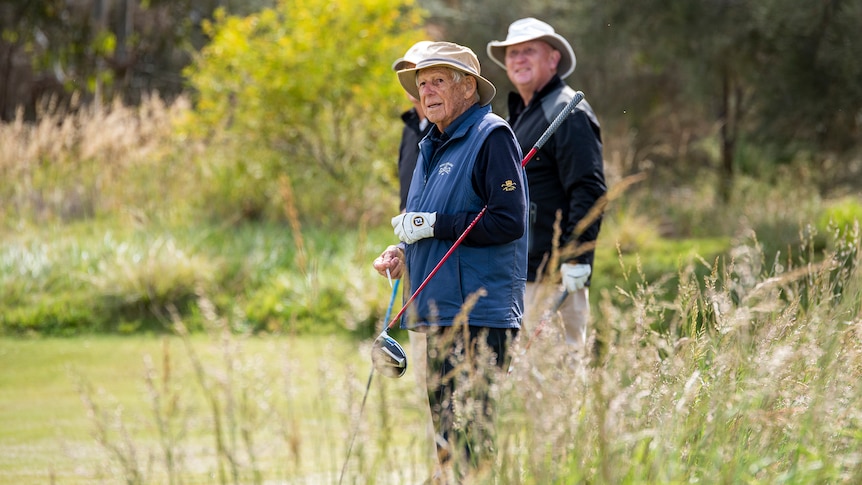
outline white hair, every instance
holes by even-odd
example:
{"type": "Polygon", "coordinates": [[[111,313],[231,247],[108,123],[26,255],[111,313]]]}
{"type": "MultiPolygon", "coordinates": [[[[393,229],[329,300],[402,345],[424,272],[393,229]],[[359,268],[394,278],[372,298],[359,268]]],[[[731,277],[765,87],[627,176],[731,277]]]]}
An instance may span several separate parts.
{"type": "MultiPolygon", "coordinates": [[[[470,75],[463,72],[457,69],[452,68],[447,66],[440,66],[440,67],[448,70],[451,74],[451,78],[454,84],[459,84],[465,81],[470,75]]],[[[477,79],[475,84],[474,101],[479,102],[481,98],[479,92],[478,85],[478,81],[477,79]]],[[[417,88],[419,83],[418,78],[418,70],[417,72],[416,82],[417,88]]]]}

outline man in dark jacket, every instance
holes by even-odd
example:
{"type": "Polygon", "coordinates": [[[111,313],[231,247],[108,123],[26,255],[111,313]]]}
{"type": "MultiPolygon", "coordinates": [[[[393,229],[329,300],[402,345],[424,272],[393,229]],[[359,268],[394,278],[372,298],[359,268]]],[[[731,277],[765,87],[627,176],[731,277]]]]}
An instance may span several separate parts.
{"type": "MultiPolygon", "coordinates": [[[[399,207],[400,211],[405,211],[408,190],[419,153],[419,143],[431,129],[431,123],[427,120],[418,99],[406,92],[407,99],[412,103],[413,107],[401,114],[401,118],[404,124],[399,150],[398,169],[400,188],[400,203],[399,207]]],[[[429,41],[420,41],[415,44],[400,58],[395,61],[392,66],[394,71],[413,68],[422,57],[424,49],[433,42],[429,41]]]]}
{"type": "MultiPolygon", "coordinates": [[[[600,220],[587,220],[588,212],[606,192],[600,126],[588,102],[584,99],[525,167],[530,196],[530,233],[527,293],[528,308],[537,304],[537,283],[558,269],[550,265],[559,259],[559,270],[565,290],[569,292],[571,301],[560,308],[568,342],[583,348],[590,316],[588,290],[591,278],[594,255],[592,248],[600,230],[600,220]],[[559,212],[560,216],[560,240],[555,242],[554,227],[559,212]],[[559,243],[560,251],[554,254],[555,243],[559,243]]],[[[509,120],[524,153],[528,152],[576,92],[562,80],[574,71],[576,59],[569,42],[546,23],[534,18],[525,18],[512,22],[505,41],[492,41],[487,46],[487,53],[494,62],[506,69],[507,75],[517,91],[510,93],[508,100],[509,120]]]]}

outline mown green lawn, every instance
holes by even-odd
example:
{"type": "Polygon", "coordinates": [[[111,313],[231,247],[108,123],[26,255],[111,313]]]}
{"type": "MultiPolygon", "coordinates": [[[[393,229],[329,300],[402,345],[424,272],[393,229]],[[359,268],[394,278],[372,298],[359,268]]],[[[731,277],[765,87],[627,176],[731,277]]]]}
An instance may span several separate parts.
{"type": "Polygon", "coordinates": [[[162,413],[176,434],[177,477],[184,483],[218,483],[220,463],[231,483],[231,467],[217,458],[212,401],[220,405],[225,446],[235,459],[241,483],[253,483],[256,478],[284,480],[293,483],[334,483],[343,465],[349,437],[359,423],[349,473],[379,474],[381,439],[400,444],[389,456],[416,462],[411,473],[425,473],[415,455],[422,452],[421,414],[412,373],[397,381],[375,376],[363,416],[357,415],[370,368],[366,344],[331,338],[226,338],[222,342],[202,335],[190,339],[214,390],[206,394],[194,376],[192,362],[180,337],[130,336],[126,337],[90,336],[65,339],[0,339],[0,483],[24,485],[31,484],[125,483],[129,470],[139,470],[140,483],[168,483],[167,462],[159,441],[166,437],[158,431],[153,396],[160,396],[162,413]],[[402,431],[396,434],[378,432],[381,419],[402,431]],[[123,467],[119,463],[119,455],[134,456],[137,465],[123,467]],[[91,415],[85,396],[95,401],[99,418],[91,415]],[[147,387],[147,368],[154,369],[154,387],[147,387]],[[103,424],[108,433],[100,445],[98,423],[103,424]],[[83,391],[82,382],[92,390],[83,391]],[[121,451],[112,454],[109,446],[121,451]]]}
{"type": "Polygon", "coordinates": [[[140,395],[143,355],[158,351],[159,341],[152,338],[84,337],[64,340],[50,339],[0,339],[0,450],[0,477],[4,483],[48,483],[50,479],[62,483],[85,483],[93,478],[93,468],[99,459],[100,451],[91,437],[91,427],[76,384],[77,376],[85,376],[117,398],[123,407],[133,412],[144,411],[145,405],[135,397],[140,395]]]}

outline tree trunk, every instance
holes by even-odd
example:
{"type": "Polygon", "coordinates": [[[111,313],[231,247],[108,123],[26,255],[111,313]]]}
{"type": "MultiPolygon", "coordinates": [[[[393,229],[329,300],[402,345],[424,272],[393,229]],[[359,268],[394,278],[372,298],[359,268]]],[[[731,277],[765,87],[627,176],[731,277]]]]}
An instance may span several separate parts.
{"type": "Polygon", "coordinates": [[[722,121],[721,126],[721,168],[719,193],[723,202],[728,202],[731,196],[734,174],[734,158],[737,129],[737,121],[733,115],[734,111],[732,107],[733,103],[733,83],[730,68],[724,67],[722,79],[722,105],[720,117],[722,121]]]}
{"type": "MultiPolygon", "coordinates": [[[[102,73],[105,68],[105,60],[101,54],[95,53],[95,74],[94,102],[97,110],[101,108],[103,94],[102,73]]],[[[106,29],[107,19],[107,9],[103,0],[95,0],[93,4],[93,17],[95,28],[93,32],[94,40],[106,29]]]]}

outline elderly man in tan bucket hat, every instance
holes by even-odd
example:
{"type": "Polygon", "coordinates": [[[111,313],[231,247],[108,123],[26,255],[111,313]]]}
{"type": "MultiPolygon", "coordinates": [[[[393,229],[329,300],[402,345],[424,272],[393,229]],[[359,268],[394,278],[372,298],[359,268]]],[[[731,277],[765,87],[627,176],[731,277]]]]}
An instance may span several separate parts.
{"type": "Polygon", "coordinates": [[[497,89],[481,75],[479,60],[470,48],[447,42],[435,42],[424,49],[424,57],[413,66],[396,73],[404,90],[416,97],[433,127],[419,145],[420,152],[407,199],[406,212],[392,218],[393,229],[401,243],[387,247],[372,265],[381,275],[406,276],[415,297],[400,326],[427,334],[427,386],[440,462],[462,476],[494,462],[493,404],[489,397],[488,386],[508,365],[508,348],[520,328],[526,277],[527,247],[526,227],[527,202],[520,150],[508,123],[492,112],[489,105],[497,89]],[[471,418],[454,418],[456,406],[471,418]],[[466,237],[456,244],[469,227],[466,237]]]}
{"type": "MultiPolygon", "coordinates": [[[[555,277],[558,269],[569,301],[559,307],[567,342],[573,345],[574,356],[584,351],[590,314],[588,290],[591,278],[594,256],[593,248],[600,229],[600,219],[588,220],[589,212],[606,192],[600,125],[589,103],[585,100],[578,105],[526,167],[530,196],[530,242],[526,301],[530,317],[548,307],[548,296],[539,291],[538,283],[544,278],[555,277]],[[555,228],[557,213],[561,213],[559,241],[555,241],[555,228]],[[554,255],[554,247],[562,248],[554,255]]],[[[509,121],[523,150],[529,150],[573,97],[576,92],[562,80],[575,71],[576,59],[572,46],[548,24],[535,18],[523,18],[511,23],[505,40],[488,42],[487,53],[493,61],[504,68],[516,91],[509,94],[508,103],[509,121]]]]}
{"type": "MultiPolygon", "coordinates": [[[[405,212],[408,192],[419,154],[419,143],[428,133],[433,125],[425,116],[419,100],[411,95],[405,92],[405,96],[413,106],[402,113],[400,117],[403,124],[397,163],[400,195],[399,210],[405,212]]],[[[408,333],[411,355],[424,356],[420,359],[413,359],[410,366],[413,370],[416,381],[418,398],[426,403],[423,410],[423,420],[425,424],[428,445],[427,450],[432,461],[436,461],[436,453],[430,445],[434,443],[434,430],[427,404],[426,379],[426,366],[424,357],[426,352],[426,334],[410,330],[408,333]]],[[[425,49],[434,42],[425,40],[414,44],[400,57],[393,62],[392,69],[396,72],[400,70],[414,68],[417,63],[424,58],[425,49]]],[[[392,291],[398,291],[397,285],[392,291]]]]}

